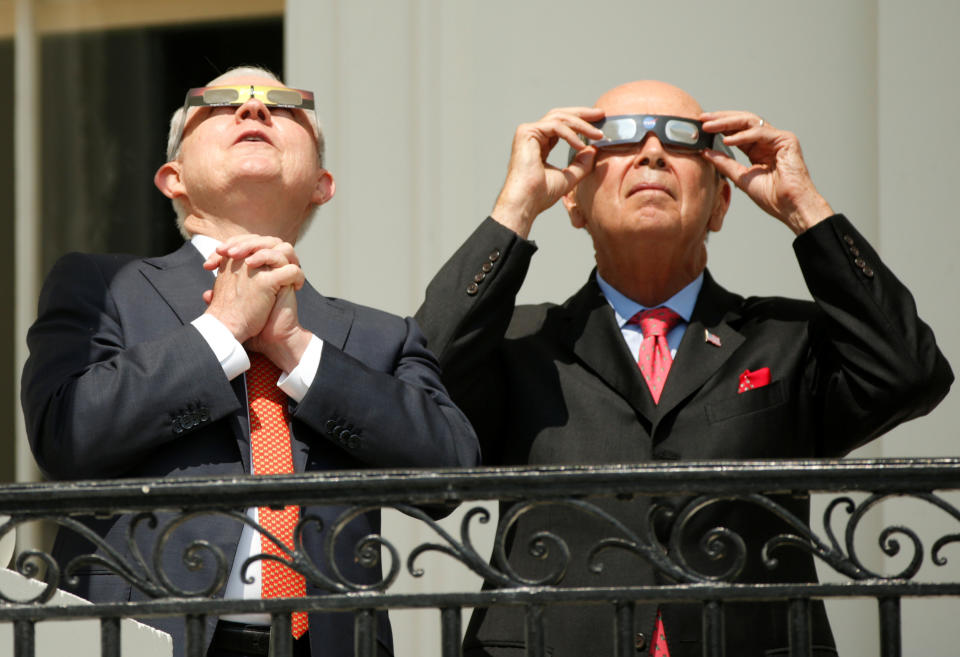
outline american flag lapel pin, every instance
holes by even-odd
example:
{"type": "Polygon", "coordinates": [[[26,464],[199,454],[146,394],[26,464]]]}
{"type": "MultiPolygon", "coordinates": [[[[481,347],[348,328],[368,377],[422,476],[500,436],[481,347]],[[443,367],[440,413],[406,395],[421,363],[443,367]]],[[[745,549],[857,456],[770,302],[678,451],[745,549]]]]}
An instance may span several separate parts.
{"type": "Polygon", "coordinates": [[[717,347],[721,347],[721,341],[719,337],[715,334],[711,332],[707,329],[704,330],[704,341],[717,347]]]}

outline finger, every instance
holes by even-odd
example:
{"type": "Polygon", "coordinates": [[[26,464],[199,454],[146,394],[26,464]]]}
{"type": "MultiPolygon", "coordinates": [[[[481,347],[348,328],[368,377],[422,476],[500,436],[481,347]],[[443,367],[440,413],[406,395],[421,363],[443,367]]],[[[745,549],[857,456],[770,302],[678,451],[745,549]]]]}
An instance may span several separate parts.
{"type": "Polygon", "coordinates": [[[564,107],[560,108],[555,108],[549,111],[542,119],[549,119],[558,116],[575,117],[588,122],[592,122],[601,119],[605,116],[605,111],[599,108],[593,107],[564,107]]]}
{"type": "Polygon", "coordinates": [[[273,248],[282,253],[285,258],[292,264],[300,265],[300,262],[293,245],[288,242],[282,241],[273,248]]]}
{"type": "Polygon", "coordinates": [[[748,170],[746,166],[718,151],[711,149],[706,149],[702,152],[702,156],[714,165],[720,173],[733,182],[738,187],[740,187],[739,182],[748,170]]]}
{"type": "Polygon", "coordinates": [[[593,170],[597,148],[590,146],[582,149],[568,166],[561,171],[566,179],[568,187],[568,190],[578,183],[588,174],[593,170]]]}
{"type": "Polygon", "coordinates": [[[203,265],[203,268],[210,271],[218,270],[222,260],[222,256],[218,253],[214,252],[207,258],[203,265]]]}
{"type": "MultiPolygon", "coordinates": [[[[557,127],[556,136],[562,139],[578,152],[582,151],[587,146],[579,134],[585,134],[577,131],[573,126],[561,125],[557,127]]],[[[594,129],[600,135],[596,138],[602,137],[602,132],[598,130],[594,129]]]]}
{"type": "Polygon", "coordinates": [[[600,139],[604,133],[591,122],[602,119],[604,115],[603,111],[595,108],[568,108],[577,111],[553,110],[537,122],[525,125],[530,129],[542,132],[546,136],[557,137],[564,126],[569,129],[594,139],[600,139]]]}
{"type": "Polygon", "coordinates": [[[217,252],[222,255],[228,257],[242,259],[254,252],[260,249],[269,248],[273,248],[283,241],[279,238],[272,236],[264,236],[252,234],[247,234],[232,237],[227,240],[217,248],[217,252]]]}
{"type": "Polygon", "coordinates": [[[262,269],[257,272],[257,276],[263,276],[270,285],[276,290],[288,285],[291,285],[295,287],[302,286],[305,280],[305,275],[300,267],[292,264],[288,264],[274,269],[262,269]]]}
{"type": "MultiPolygon", "coordinates": [[[[592,139],[601,139],[603,136],[603,132],[591,122],[579,117],[566,115],[568,116],[558,116],[554,123],[560,130],[571,133],[575,135],[583,135],[592,139]]],[[[577,140],[582,143],[583,139],[577,136],[577,140]]],[[[561,136],[558,131],[557,136],[561,136]]]]}
{"type": "Polygon", "coordinates": [[[211,303],[213,296],[213,290],[211,289],[203,292],[202,297],[205,303],[208,305],[211,303]]]}
{"type": "Polygon", "coordinates": [[[719,112],[708,112],[700,115],[704,131],[714,133],[720,132],[728,134],[749,129],[770,126],[763,118],[753,113],[738,111],[723,111],[719,112]]]}
{"type": "Polygon", "coordinates": [[[249,269],[258,269],[262,267],[277,268],[289,264],[298,264],[296,263],[291,263],[286,256],[277,249],[261,249],[244,258],[244,261],[249,269]]]}

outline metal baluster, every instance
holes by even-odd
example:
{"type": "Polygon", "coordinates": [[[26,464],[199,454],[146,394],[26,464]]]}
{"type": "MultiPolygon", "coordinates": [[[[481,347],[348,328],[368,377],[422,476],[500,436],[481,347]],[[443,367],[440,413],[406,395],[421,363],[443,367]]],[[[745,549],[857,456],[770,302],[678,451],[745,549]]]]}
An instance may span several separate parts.
{"type": "Polygon", "coordinates": [[[462,653],[461,638],[462,633],[461,628],[461,611],[460,607],[445,607],[441,609],[441,643],[442,657],[461,657],[462,653]]]}
{"type": "Polygon", "coordinates": [[[810,606],[810,599],[793,599],[789,601],[788,614],[790,649],[790,657],[812,657],[812,648],[810,606]]]}
{"type": "Polygon", "coordinates": [[[204,657],[205,653],[205,615],[187,615],[185,619],[186,633],[186,657],[204,657]]]}
{"type": "Polygon", "coordinates": [[[880,639],[881,657],[900,657],[902,649],[901,638],[901,628],[900,597],[895,597],[878,599],[880,619],[880,639]]]}
{"type": "Polygon", "coordinates": [[[702,627],[703,633],[703,657],[725,657],[725,636],[723,603],[717,599],[704,602],[702,615],[703,621],[702,627]]]}
{"type": "Polygon", "coordinates": [[[271,614],[271,628],[269,653],[270,657],[292,657],[293,651],[292,618],[289,612],[271,614]]]}
{"type": "Polygon", "coordinates": [[[636,639],[634,633],[634,616],[635,606],[633,602],[619,602],[615,604],[615,626],[614,630],[615,648],[614,654],[618,657],[635,657],[636,649],[636,639]]]}
{"type": "Polygon", "coordinates": [[[101,643],[101,653],[102,657],[120,657],[121,653],[121,618],[102,618],[100,623],[101,643]]]}
{"type": "Polygon", "coordinates": [[[15,657],[34,657],[35,653],[35,626],[34,621],[26,620],[19,620],[14,622],[14,653],[15,657]]]}
{"type": "Polygon", "coordinates": [[[526,650],[526,657],[544,657],[545,653],[544,620],[544,607],[541,605],[531,605],[526,608],[525,628],[526,650]]]}
{"type": "Polygon", "coordinates": [[[355,612],[355,657],[376,657],[376,614],[375,610],[369,609],[362,609],[355,612]]]}

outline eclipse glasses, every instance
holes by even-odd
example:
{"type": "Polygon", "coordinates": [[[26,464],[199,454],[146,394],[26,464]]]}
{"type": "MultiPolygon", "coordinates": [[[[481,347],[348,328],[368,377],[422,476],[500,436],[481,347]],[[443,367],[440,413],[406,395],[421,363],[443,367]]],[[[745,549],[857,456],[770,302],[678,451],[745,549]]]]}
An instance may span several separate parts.
{"type": "Polygon", "coordinates": [[[189,89],[186,95],[176,141],[167,159],[172,158],[179,148],[187,119],[188,110],[192,107],[210,107],[241,106],[252,98],[256,98],[269,108],[278,108],[314,110],[314,94],[310,91],[280,87],[256,85],[227,85],[195,88],[189,89]]]}
{"type": "MultiPolygon", "coordinates": [[[[721,152],[729,157],[734,158],[732,150],[722,141],[722,135],[703,131],[701,121],[683,117],[664,115],[614,115],[591,124],[603,131],[604,136],[600,139],[593,139],[582,137],[587,145],[592,145],[600,149],[627,144],[640,144],[650,132],[654,133],[665,148],[672,150],[698,152],[708,148],[721,152]]],[[[577,152],[571,147],[568,163],[573,161],[577,152]]]]}

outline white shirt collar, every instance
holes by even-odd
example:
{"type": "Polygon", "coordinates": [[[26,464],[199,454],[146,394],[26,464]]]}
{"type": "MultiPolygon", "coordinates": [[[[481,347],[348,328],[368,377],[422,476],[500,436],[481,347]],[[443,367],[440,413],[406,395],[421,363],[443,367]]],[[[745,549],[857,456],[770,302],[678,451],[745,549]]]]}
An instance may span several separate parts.
{"type": "Polygon", "coordinates": [[[205,259],[209,257],[221,243],[221,241],[206,235],[196,234],[191,237],[190,241],[205,259]]]}

